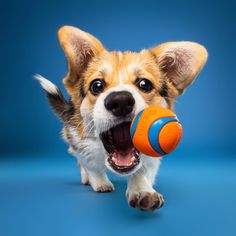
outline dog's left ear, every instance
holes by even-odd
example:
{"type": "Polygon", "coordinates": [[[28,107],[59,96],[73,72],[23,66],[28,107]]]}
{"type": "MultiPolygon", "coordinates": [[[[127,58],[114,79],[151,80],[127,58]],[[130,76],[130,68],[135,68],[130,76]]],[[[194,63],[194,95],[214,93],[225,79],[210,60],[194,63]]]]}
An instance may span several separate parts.
{"type": "Polygon", "coordinates": [[[157,58],[157,62],[161,72],[161,75],[167,79],[175,86],[178,91],[178,95],[181,95],[186,87],[192,83],[192,82],[201,70],[206,62],[207,58],[207,52],[205,48],[201,45],[197,43],[191,42],[169,42],[160,45],[150,50],[153,55],[157,58]]]}

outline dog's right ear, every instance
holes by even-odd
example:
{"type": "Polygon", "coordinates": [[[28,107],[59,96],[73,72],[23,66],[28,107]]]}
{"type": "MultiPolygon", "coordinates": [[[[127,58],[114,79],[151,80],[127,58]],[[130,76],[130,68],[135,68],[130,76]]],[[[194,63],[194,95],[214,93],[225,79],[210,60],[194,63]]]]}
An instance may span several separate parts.
{"type": "Polygon", "coordinates": [[[103,46],[100,41],[90,34],[79,29],[71,26],[64,26],[59,29],[58,34],[59,40],[62,47],[64,51],[68,61],[68,73],[62,82],[68,87],[73,86],[78,80],[87,67],[92,58],[100,53],[105,50],[103,46]]]}

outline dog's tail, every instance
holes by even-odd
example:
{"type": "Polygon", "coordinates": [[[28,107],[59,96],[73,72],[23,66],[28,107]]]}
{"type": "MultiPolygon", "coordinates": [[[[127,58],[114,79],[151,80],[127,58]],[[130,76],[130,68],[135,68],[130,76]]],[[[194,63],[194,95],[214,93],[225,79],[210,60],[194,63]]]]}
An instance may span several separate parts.
{"type": "Polygon", "coordinates": [[[46,79],[40,75],[36,74],[35,76],[34,74],[34,78],[39,81],[42,87],[46,93],[49,103],[53,110],[56,114],[61,120],[66,121],[70,118],[73,113],[74,108],[71,102],[66,100],[63,95],[60,89],[54,84],[50,81],[46,79]]]}

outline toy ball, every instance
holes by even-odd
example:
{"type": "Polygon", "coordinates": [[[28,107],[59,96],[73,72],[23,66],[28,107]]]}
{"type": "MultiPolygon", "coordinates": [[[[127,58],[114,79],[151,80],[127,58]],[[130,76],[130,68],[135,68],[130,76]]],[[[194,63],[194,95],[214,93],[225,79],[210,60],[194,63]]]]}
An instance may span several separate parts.
{"type": "Polygon", "coordinates": [[[135,147],[141,152],[149,156],[154,157],[160,157],[170,153],[176,148],[180,141],[182,134],[182,127],[177,117],[171,110],[167,109],[157,106],[150,106],[138,113],[134,118],[131,124],[130,131],[132,141],[135,147]]]}

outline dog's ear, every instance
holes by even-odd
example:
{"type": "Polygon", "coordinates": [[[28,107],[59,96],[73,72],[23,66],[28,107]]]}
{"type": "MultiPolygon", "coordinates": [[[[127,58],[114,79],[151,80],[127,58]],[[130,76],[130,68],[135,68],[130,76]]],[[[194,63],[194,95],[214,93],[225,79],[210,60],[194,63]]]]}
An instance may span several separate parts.
{"type": "Polygon", "coordinates": [[[63,81],[65,85],[69,86],[73,86],[74,84],[85,70],[92,58],[100,53],[105,50],[103,46],[100,41],[90,34],[79,29],[71,26],[64,26],[59,29],[58,34],[59,40],[62,47],[64,51],[68,61],[68,73],[63,81]]]}
{"type": "Polygon", "coordinates": [[[191,84],[194,79],[199,73],[206,62],[207,58],[207,52],[205,48],[201,45],[197,43],[191,42],[169,42],[160,45],[150,50],[153,55],[157,58],[157,62],[160,69],[162,75],[167,79],[175,86],[178,91],[178,95],[181,95],[186,87],[191,84]]]}

